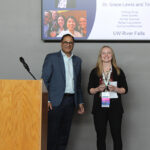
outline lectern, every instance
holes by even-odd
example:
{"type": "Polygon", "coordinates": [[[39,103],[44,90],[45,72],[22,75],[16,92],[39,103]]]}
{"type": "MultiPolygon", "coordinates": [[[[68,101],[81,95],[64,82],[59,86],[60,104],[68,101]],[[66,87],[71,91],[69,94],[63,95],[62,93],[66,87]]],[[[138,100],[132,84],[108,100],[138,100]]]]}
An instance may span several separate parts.
{"type": "Polygon", "coordinates": [[[46,90],[46,88],[44,88],[43,81],[41,80],[0,80],[0,150],[47,150],[47,112],[48,108],[47,104],[48,98],[48,94],[46,90]]]}

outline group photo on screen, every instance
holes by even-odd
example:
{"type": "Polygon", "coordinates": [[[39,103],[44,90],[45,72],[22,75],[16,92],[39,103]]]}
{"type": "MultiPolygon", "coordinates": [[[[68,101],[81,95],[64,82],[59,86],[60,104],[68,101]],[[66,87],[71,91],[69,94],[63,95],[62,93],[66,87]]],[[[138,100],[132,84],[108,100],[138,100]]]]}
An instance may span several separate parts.
{"type": "Polygon", "coordinates": [[[66,34],[70,34],[74,37],[80,38],[88,36],[87,35],[87,18],[86,11],[84,10],[58,10],[60,11],[52,10],[46,10],[48,11],[44,11],[43,22],[43,37],[46,38],[59,38],[66,34]]]}

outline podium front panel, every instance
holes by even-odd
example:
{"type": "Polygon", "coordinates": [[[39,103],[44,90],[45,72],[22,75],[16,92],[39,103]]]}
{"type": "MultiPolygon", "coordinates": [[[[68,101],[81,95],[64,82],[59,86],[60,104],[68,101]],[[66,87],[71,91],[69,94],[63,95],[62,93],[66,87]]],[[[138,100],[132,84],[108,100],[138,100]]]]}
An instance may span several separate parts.
{"type": "Polygon", "coordinates": [[[41,150],[41,128],[42,122],[41,124],[42,116],[42,80],[0,80],[0,134],[0,150],[41,150]]]}

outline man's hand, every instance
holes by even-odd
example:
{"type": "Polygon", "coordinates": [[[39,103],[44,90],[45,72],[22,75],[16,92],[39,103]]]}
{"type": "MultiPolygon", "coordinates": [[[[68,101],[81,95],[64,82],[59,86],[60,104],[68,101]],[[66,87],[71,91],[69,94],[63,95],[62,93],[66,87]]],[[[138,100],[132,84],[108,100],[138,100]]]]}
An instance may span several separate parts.
{"type": "Polygon", "coordinates": [[[79,113],[77,114],[83,114],[84,112],[84,108],[83,104],[79,104],[79,107],[77,112],[79,113]]]}
{"type": "Polygon", "coordinates": [[[52,110],[52,103],[50,102],[48,102],[48,111],[51,110],[52,110]]]}

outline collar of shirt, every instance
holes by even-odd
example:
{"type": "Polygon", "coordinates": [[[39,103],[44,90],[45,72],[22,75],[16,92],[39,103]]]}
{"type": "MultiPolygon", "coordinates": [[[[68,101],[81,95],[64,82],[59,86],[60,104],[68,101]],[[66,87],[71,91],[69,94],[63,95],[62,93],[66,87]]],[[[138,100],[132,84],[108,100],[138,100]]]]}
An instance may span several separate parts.
{"type": "Polygon", "coordinates": [[[68,57],[63,51],[62,49],[61,51],[63,58],[65,58],[72,59],[73,55],[73,54],[72,52],[70,57],[68,57]]]}

